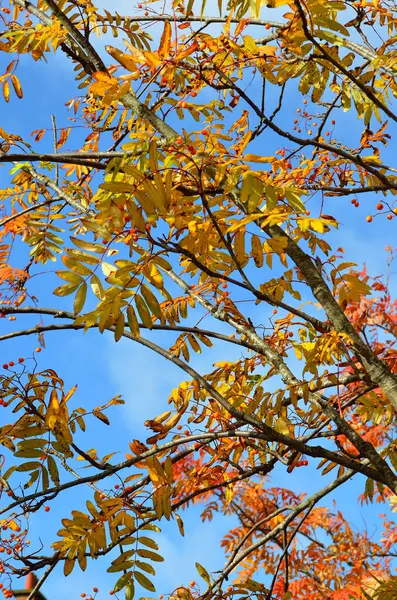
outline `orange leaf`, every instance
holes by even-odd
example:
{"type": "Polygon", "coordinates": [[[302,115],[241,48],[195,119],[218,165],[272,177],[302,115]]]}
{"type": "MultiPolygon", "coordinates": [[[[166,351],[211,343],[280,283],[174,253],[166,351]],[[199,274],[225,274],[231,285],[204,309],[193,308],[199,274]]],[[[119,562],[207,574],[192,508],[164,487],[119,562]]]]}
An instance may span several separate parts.
{"type": "Polygon", "coordinates": [[[160,42],[158,53],[159,57],[164,58],[169,56],[171,44],[171,27],[170,23],[167,19],[164,24],[164,28],[162,36],[160,42]]]}

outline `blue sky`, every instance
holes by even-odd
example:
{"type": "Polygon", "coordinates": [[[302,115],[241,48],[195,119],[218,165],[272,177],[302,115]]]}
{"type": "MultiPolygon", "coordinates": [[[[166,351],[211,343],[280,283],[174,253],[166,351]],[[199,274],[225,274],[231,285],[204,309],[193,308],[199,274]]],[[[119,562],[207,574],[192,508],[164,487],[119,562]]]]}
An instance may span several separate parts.
{"type": "MultiPolygon", "coordinates": [[[[123,340],[115,344],[111,335],[91,331],[86,334],[79,332],[48,333],[45,337],[46,347],[39,357],[40,368],[52,367],[65,379],[66,389],[78,382],[77,405],[92,407],[104,403],[116,394],[122,394],[127,404],[114,408],[109,413],[113,427],[108,431],[105,425],[89,427],[84,439],[84,447],[97,447],[101,455],[116,448],[123,454],[130,439],[146,436],[143,421],[165,411],[170,390],[185,378],[175,367],[142,347],[123,340]]],[[[48,63],[34,63],[29,57],[22,57],[18,73],[24,92],[24,99],[18,102],[14,97],[9,105],[1,100],[2,127],[27,139],[31,130],[51,126],[51,113],[56,115],[58,127],[68,125],[64,103],[74,95],[71,63],[60,54],[47,57],[48,63]]],[[[174,523],[165,524],[164,531],[155,537],[166,560],[158,569],[156,583],[159,593],[168,593],[176,586],[198,578],[194,564],[197,560],[209,570],[222,568],[223,556],[218,543],[232,523],[218,516],[213,522],[203,524],[199,519],[200,507],[183,514],[187,536],[181,538],[174,523]]],[[[394,237],[395,220],[377,219],[370,225],[365,222],[365,215],[373,213],[378,197],[367,197],[356,210],[350,203],[351,198],[329,199],[324,209],[341,220],[340,229],[331,236],[346,249],[346,257],[360,264],[365,262],[371,274],[384,272],[386,261],[384,247],[394,237]]],[[[85,574],[77,568],[66,584],[61,572],[56,573],[45,585],[43,590],[49,600],[69,600],[77,597],[82,591],[89,593],[93,585],[106,592],[112,588],[115,578],[106,573],[104,561],[98,561],[89,565],[85,574]]],[[[336,498],[339,506],[357,528],[367,527],[376,536],[380,533],[377,519],[378,507],[357,506],[356,497],[364,488],[363,478],[357,477],[354,481],[333,494],[325,503],[332,507],[332,499],[336,498]]],[[[39,535],[47,542],[58,528],[60,514],[65,517],[71,506],[83,509],[84,492],[76,492],[67,497],[61,497],[54,503],[50,514],[40,513],[31,518],[32,539],[39,535]]],[[[284,469],[277,469],[271,479],[271,486],[284,486],[298,492],[312,492],[323,486],[329,479],[314,476],[315,470],[309,469],[297,469],[287,478],[284,469]]],[[[216,345],[213,350],[193,358],[192,365],[200,372],[208,371],[215,360],[238,358],[240,349],[216,345]]],[[[22,356],[30,356],[37,343],[34,337],[3,342],[2,354],[3,362],[22,356]]],[[[32,288],[47,306],[62,306],[62,301],[51,296],[51,288],[60,284],[50,275],[32,280],[32,288]]],[[[347,114],[337,118],[336,134],[342,142],[346,131],[346,139],[361,133],[362,123],[347,114]]],[[[281,115],[280,124],[290,128],[299,104],[292,93],[281,115]]],[[[52,135],[48,133],[40,149],[52,151],[52,135]]],[[[0,323],[2,333],[13,330],[16,325],[3,319],[0,323]]],[[[119,2],[118,6],[121,15],[131,9],[130,2],[119,2]]],[[[19,317],[17,323],[21,327],[29,323],[36,323],[37,319],[19,317]]],[[[5,185],[7,181],[7,166],[0,171],[0,184],[5,185]]],[[[270,154],[258,141],[252,152],[270,154]]],[[[385,161],[393,157],[393,146],[385,154],[385,161]]],[[[165,339],[164,334],[152,334],[153,340],[165,339]]],[[[73,136],[63,150],[73,149],[73,136]]],[[[18,254],[23,267],[25,255],[18,254]]],[[[174,125],[186,126],[186,121],[174,125]]],[[[106,1],[97,5],[107,6],[106,1]]],[[[394,277],[391,288],[396,286],[394,277]]]]}

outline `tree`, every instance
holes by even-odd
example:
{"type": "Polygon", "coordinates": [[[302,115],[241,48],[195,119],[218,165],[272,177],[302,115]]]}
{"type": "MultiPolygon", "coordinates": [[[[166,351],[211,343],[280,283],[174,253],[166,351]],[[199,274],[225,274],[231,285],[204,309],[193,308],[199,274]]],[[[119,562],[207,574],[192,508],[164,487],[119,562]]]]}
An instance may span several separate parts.
{"type": "MultiPolygon", "coordinates": [[[[36,127],[37,110],[20,113],[20,128],[32,130],[33,141],[2,124],[0,161],[11,173],[1,192],[1,315],[9,327],[1,337],[6,358],[1,377],[2,443],[2,582],[5,598],[21,575],[38,572],[37,591],[60,565],[67,577],[101,555],[107,559],[116,594],[134,597],[134,583],[153,593],[156,562],[164,560],[155,535],[167,520],[184,532],[182,511],[200,502],[203,521],[218,513],[231,518],[232,528],[221,542],[227,559],[221,573],[197,563],[199,582],[162,592],[173,598],[340,599],[396,598],[397,579],[393,576],[396,534],[392,511],[378,518],[383,531],[376,540],[368,532],[354,530],[342,513],[323,506],[323,499],[364,475],[361,501],[382,503],[381,512],[396,505],[397,303],[393,298],[392,251],[389,247],[386,274],[371,273],[345,256],[338,220],[340,202],[366,203],[367,220],[395,221],[397,178],[385,150],[396,124],[395,9],[386,1],[271,0],[268,4],[237,0],[217,9],[198,2],[146,3],[126,17],[117,2],[102,9],[88,0],[11,0],[9,9],[3,2],[0,49],[8,64],[1,79],[4,100],[17,107],[28,81],[25,73],[50,72],[52,60],[66,58],[74,96],[48,129],[36,127]],[[169,409],[147,421],[148,435],[104,456],[100,441],[105,424],[111,428],[111,408],[124,402],[120,395],[91,410],[55,369],[43,366],[40,352],[47,336],[81,335],[91,329],[112,333],[116,342],[125,337],[136,348],[144,346],[180,368],[183,380],[176,389],[164,391],[169,409]],[[27,540],[31,514],[48,512],[58,497],[68,502],[52,544],[41,548],[39,535],[27,540]],[[289,475],[300,468],[318,483],[317,492],[306,496],[288,489],[289,475]],[[196,368],[190,354],[205,352],[215,364],[208,373],[196,368]],[[9,359],[6,340],[21,337],[21,358],[9,359]],[[98,447],[90,449],[85,441],[86,423],[97,428],[98,447]],[[271,487],[271,474],[283,473],[286,487],[271,487]],[[70,493],[83,490],[70,511],[70,493]],[[32,354],[32,336],[38,336],[38,346],[32,354]],[[238,359],[231,359],[230,348],[238,349],[238,359]]],[[[360,211],[351,226],[371,229],[360,211]]],[[[38,106],[45,92],[36,89],[38,106]]]]}

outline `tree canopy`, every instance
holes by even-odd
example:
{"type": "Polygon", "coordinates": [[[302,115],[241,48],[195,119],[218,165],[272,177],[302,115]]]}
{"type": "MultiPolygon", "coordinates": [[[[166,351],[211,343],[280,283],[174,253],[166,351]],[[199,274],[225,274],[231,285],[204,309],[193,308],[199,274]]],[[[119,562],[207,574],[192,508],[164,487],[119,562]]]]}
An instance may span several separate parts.
{"type": "MultiPolygon", "coordinates": [[[[0,576],[4,598],[11,598],[19,577],[35,572],[39,580],[28,600],[58,572],[71,579],[99,556],[108,569],[111,592],[116,598],[155,597],[185,600],[235,599],[390,600],[397,597],[395,569],[397,530],[393,512],[397,502],[397,308],[393,270],[397,180],[391,148],[397,130],[396,6],[387,0],[259,0],[143,2],[133,7],[118,0],[103,5],[84,0],[3,0],[0,6],[3,110],[5,115],[0,128],[2,172],[0,270],[3,365],[0,378],[1,512],[0,576]],[[60,348],[65,335],[81,337],[90,330],[100,351],[104,339],[127,340],[136,356],[144,347],[180,369],[180,385],[163,391],[163,410],[146,421],[143,439],[120,440],[112,419],[115,410],[128,418],[122,394],[109,397],[103,405],[79,395],[78,379],[71,386],[44,345],[54,335],[60,348]],[[168,558],[156,538],[163,527],[175,527],[183,537],[185,513],[190,508],[206,522],[222,514],[229,532],[219,541],[225,553],[224,568],[196,562],[197,579],[173,589],[156,589],[156,564],[168,558]],[[354,527],[340,510],[325,504],[342,485],[351,504],[372,503],[379,516],[377,533],[354,527]],[[346,223],[352,231],[368,231],[368,243],[359,265],[344,251],[346,223]],[[364,265],[371,256],[371,230],[381,222],[387,251],[375,273],[364,265]],[[70,98],[65,105],[46,106],[55,70],[61,69],[70,98]],[[52,507],[59,522],[44,542],[31,520],[36,512],[44,519],[52,507]],[[316,491],[304,494],[289,483],[299,471],[312,481],[316,491]],[[34,87],[35,105],[25,103],[25,89],[34,87]],[[10,356],[9,343],[19,337],[18,356],[10,356]],[[203,369],[195,354],[202,354],[213,366],[203,369]],[[37,76],[48,79],[48,91],[35,82],[37,76]],[[362,483],[360,497],[352,489],[354,479],[362,483]]],[[[95,352],[85,358],[88,377],[95,377],[95,352]]],[[[135,402],[151,404],[150,392],[135,402]]]]}

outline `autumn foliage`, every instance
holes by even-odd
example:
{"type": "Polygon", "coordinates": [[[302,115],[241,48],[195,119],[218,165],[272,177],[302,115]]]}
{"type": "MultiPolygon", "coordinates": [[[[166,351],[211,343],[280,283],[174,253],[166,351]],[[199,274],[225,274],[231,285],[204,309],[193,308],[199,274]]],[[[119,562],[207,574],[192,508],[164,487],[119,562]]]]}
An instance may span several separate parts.
{"type": "MultiPolygon", "coordinates": [[[[101,5],[89,0],[3,0],[0,4],[3,108],[12,106],[21,124],[9,131],[6,118],[1,122],[0,259],[2,370],[0,376],[1,509],[0,586],[7,599],[22,575],[37,573],[36,593],[57,572],[70,578],[94,559],[106,560],[112,596],[128,600],[154,593],[172,600],[276,600],[391,600],[397,598],[395,567],[397,528],[393,513],[397,505],[397,301],[393,296],[393,248],[388,246],[375,274],[344,251],[343,226],[370,234],[375,224],[391,222],[384,245],[395,243],[397,177],[390,157],[397,123],[396,8],[386,0],[231,0],[228,4],[196,1],[145,2],[128,9],[116,0],[101,5]],[[145,422],[147,435],[124,444],[112,422],[112,411],[124,412],[123,397],[116,395],[95,408],[79,392],[78,379],[69,387],[44,348],[47,337],[81,336],[93,329],[99,349],[105,334],[128,341],[132,354],[144,346],[181,370],[181,385],[164,391],[163,411],[145,422]],[[173,589],[156,589],[156,564],[167,558],[156,538],[165,525],[184,534],[185,511],[191,508],[206,522],[222,514],[230,530],[219,542],[225,553],[224,569],[197,563],[197,579],[173,589]],[[72,94],[68,102],[46,114],[46,129],[24,97],[39,71],[49,77],[61,63],[72,94]],[[330,500],[342,485],[351,505],[370,504],[379,513],[377,533],[355,527],[330,500]],[[54,518],[58,519],[50,543],[43,543],[31,522],[33,514],[54,518]],[[317,485],[314,494],[296,490],[292,482],[299,471],[317,485]],[[19,337],[19,356],[10,356],[8,340],[19,337]],[[201,353],[213,368],[201,370],[193,355],[201,353]],[[104,456],[104,428],[115,447],[104,456]],[[357,209],[355,220],[340,209],[342,202],[357,209]],[[94,449],[85,439],[86,426],[99,442],[94,449]],[[362,482],[360,496],[351,491],[352,480],[362,482]]],[[[45,90],[36,88],[36,106],[41,106],[45,90]]]]}

